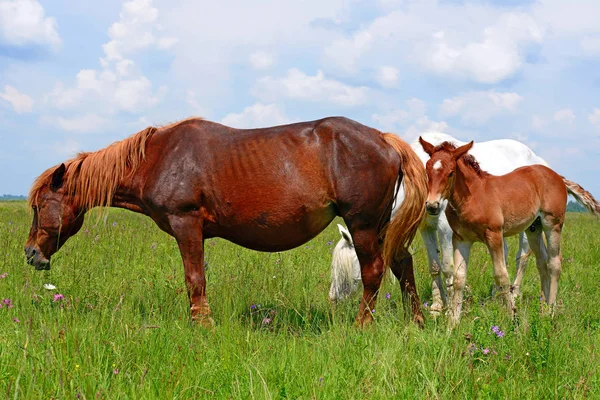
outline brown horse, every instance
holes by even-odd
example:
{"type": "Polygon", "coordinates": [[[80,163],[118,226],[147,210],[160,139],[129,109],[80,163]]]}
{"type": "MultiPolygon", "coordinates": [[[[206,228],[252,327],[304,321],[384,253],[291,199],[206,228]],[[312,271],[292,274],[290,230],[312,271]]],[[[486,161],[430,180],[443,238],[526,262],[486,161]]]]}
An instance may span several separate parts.
{"type": "Polygon", "coordinates": [[[403,294],[409,299],[415,320],[423,321],[414,281],[412,258],[407,249],[413,239],[424,212],[426,189],[426,174],[421,162],[409,146],[395,135],[385,134],[345,118],[333,117],[316,121],[259,129],[238,130],[194,117],[162,128],[151,127],[96,152],[84,153],[44,172],[35,182],[30,192],[29,202],[33,210],[33,222],[25,250],[27,261],[38,269],[49,269],[51,256],[82,227],[85,212],[95,207],[114,206],[144,214],[153,219],[160,228],[176,239],[182,257],[193,319],[204,325],[212,325],[211,312],[206,297],[206,284],[204,266],[204,238],[220,237],[250,249],[270,252],[287,250],[303,244],[316,236],[338,215],[344,219],[354,239],[361,266],[364,291],[357,318],[359,325],[371,321],[386,260],[399,280],[403,294]],[[406,195],[401,212],[389,223],[397,180],[403,179],[406,195]],[[383,257],[380,247],[384,232],[383,257]]]}
{"type": "Polygon", "coordinates": [[[428,214],[437,215],[442,199],[449,199],[446,214],[453,231],[454,263],[454,273],[453,296],[450,308],[450,322],[454,326],[460,319],[467,268],[471,247],[474,242],[485,242],[492,258],[496,282],[512,316],[514,312],[514,300],[505,262],[503,238],[525,231],[535,256],[544,298],[552,310],[555,305],[559,278],[561,271],[561,254],[560,250],[561,232],[564,221],[568,193],[572,195],[592,213],[600,214],[600,204],[579,185],[564,178],[546,166],[536,165],[521,167],[508,174],[495,176],[481,170],[476,160],[467,153],[472,146],[473,142],[457,148],[447,141],[436,147],[420,138],[420,142],[425,152],[431,157],[426,166],[429,182],[429,190],[426,206],[428,214]],[[542,236],[543,231],[548,245],[547,251],[542,236]]]}

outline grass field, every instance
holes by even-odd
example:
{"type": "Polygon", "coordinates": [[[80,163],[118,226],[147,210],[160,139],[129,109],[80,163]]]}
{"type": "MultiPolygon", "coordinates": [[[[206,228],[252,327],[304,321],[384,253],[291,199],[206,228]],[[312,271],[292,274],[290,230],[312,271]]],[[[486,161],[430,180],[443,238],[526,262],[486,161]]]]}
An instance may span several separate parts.
{"type": "MultiPolygon", "coordinates": [[[[533,259],[529,262],[518,312],[518,324],[511,323],[500,303],[491,297],[492,277],[491,262],[482,245],[475,245],[469,272],[467,302],[460,327],[449,333],[445,318],[427,320],[423,330],[404,318],[399,289],[389,281],[384,282],[372,326],[362,330],[353,325],[358,306],[358,296],[333,307],[327,300],[331,251],[339,237],[334,224],[307,245],[289,252],[268,254],[250,251],[218,239],[206,240],[208,296],[217,326],[210,332],[189,324],[182,263],[174,240],[159,230],[149,218],[113,208],[102,219],[89,214],[83,229],[54,256],[52,271],[39,272],[24,263],[23,247],[32,221],[23,201],[0,203],[0,321],[0,397],[29,399],[116,398],[306,398],[327,399],[398,398],[600,398],[600,249],[598,242],[600,223],[589,215],[569,213],[563,235],[563,271],[559,288],[559,310],[554,318],[539,314],[539,280],[533,259]],[[45,283],[56,285],[56,290],[43,289],[45,283]],[[503,335],[491,331],[496,325],[503,335]]],[[[424,247],[419,237],[413,245],[419,293],[424,303],[431,299],[424,247]]],[[[511,261],[517,246],[514,238],[510,241],[511,261]]]]}

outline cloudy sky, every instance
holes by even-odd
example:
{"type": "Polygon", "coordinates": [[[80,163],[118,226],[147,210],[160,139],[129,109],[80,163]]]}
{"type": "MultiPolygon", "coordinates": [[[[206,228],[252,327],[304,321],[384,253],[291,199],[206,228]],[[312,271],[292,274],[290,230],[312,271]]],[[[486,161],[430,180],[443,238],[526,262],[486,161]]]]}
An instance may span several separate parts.
{"type": "Polygon", "coordinates": [[[346,116],[378,129],[395,132],[410,142],[425,130],[444,131],[462,140],[518,139],[531,147],[559,172],[600,196],[600,68],[600,0],[482,1],[437,0],[223,0],[217,1],[117,0],[0,0],[0,193],[26,194],[34,178],[48,167],[74,155],[81,150],[96,150],[152,124],[164,124],[195,115],[237,127],[257,127],[338,115],[346,116]]]}

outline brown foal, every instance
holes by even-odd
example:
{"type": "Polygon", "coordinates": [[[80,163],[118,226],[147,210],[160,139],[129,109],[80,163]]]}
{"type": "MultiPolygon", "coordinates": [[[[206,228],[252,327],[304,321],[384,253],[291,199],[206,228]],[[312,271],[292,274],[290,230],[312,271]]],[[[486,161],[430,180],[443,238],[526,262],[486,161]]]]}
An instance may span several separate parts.
{"type": "Polygon", "coordinates": [[[561,232],[564,221],[568,193],[572,195],[591,212],[597,215],[600,211],[600,204],[580,186],[566,179],[547,167],[540,165],[522,167],[502,176],[495,176],[481,170],[475,159],[467,153],[472,146],[473,142],[457,148],[447,141],[436,147],[420,138],[420,142],[425,152],[431,157],[426,166],[429,187],[426,205],[427,212],[432,215],[438,214],[442,200],[448,199],[446,214],[453,231],[454,263],[454,281],[449,313],[451,325],[455,325],[460,321],[467,267],[471,248],[474,242],[483,242],[487,246],[493,262],[495,281],[512,317],[515,311],[515,305],[505,261],[503,238],[525,231],[536,259],[544,299],[551,308],[555,305],[559,278],[561,271],[561,254],[560,250],[561,232]],[[546,235],[547,249],[542,237],[542,232],[546,235]]]}

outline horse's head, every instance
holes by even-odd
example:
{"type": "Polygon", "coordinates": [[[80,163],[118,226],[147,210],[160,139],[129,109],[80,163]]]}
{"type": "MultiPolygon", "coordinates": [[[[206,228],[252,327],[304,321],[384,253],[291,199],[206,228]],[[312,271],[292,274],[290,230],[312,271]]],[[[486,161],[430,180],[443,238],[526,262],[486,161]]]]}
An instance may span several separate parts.
{"type": "Polygon", "coordinates": [[[50,270],[50,257],[61,248],[68,238],[78,232],[84,222],[84,214],[81,209],[73,204],[73,196],[67,194],[63,185],[66,168],[64,163],[49,173],[43,175],[39,179],[46,176],[45,182],[36,181],[35,188],[30,195],[29,202],[33,210],[33,220],[28,239],[25,245],[25,253],[28,263],[38,270],[50,270]]]}
{"type": "Polygon", "coordinates": [[[473,141],[467,144],[457,148],[452,144],[445,142],[436,147],[424,140],[420,136],[419,141],[424,150],[430,157],[426,164],[426,169],[428,180],[428,195],[426,203],[426,210],[431,215],[438,215],[443,201],[449,198],[452,189],[454,184],[454,178],[457,162],[473,145],[473,141]]]}

